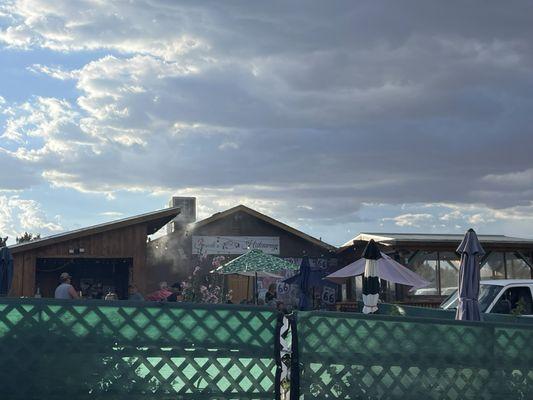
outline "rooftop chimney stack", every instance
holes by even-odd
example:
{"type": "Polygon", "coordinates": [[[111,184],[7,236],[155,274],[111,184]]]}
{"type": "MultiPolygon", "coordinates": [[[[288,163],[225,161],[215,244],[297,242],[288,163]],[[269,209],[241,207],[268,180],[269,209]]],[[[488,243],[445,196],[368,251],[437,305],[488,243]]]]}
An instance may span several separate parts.
{"type": "Polygon", "coordinates": [[[169,223],[167,225],[167,234],[172,233],[180,229],[180,228],[196,221],[196,197],[187,197],[173,196],[169,202],[169,207],[180,207],[180,214],[169,223]]]}

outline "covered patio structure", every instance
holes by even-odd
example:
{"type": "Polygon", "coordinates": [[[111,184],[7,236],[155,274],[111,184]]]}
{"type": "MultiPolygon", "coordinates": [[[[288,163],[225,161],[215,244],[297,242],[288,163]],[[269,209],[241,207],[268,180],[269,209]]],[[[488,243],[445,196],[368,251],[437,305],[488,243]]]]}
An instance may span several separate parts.
{"type": "Polygon", "coordinates": [[[9,297],[34,297],[38,288],[43,297],[52,297],[61,272],[67,272],[72,275],[74,287],[79,290],[99,283],[99,289],[114,288],[122,298],[126,296],[128,284],[134,282],[142,292],[154,289],[157,283],[151,281],[150,274],[146,267],[146,258],[147,236],[156,232],[177,216],[180,212],[180,208],[174,207],[67,232],[33,241],[9,246],[14,260],[14,269],[13,282],[9,297]]]}
{"type": "MultiPolygon", "coordinates": [[[[382,233],[362,233],[340,247],[337,253],[340,267],[347,265],[360,258],[363,250],[367,243],[372,239],[380,246],[381,251],[418,274],[430,282],[429,286],[411,291],[407,286],[382,283],[382,290],[386,296],[385,300],[390,302],[397,301],[415,305],[439,305],[457,286],[459,271],[460,257],[455,251],[462,240],[463,234],[382,233]]],[[[533,239],[518,238],[501,235],[487,235],[479,234],[478,238],[486,253],[481,260],[481,280],[498,279],[533,279],[533,239]]],[[[348,298],[355,299],[360,293],[360,283],[356,280],[348,285],[348,298]]]]}

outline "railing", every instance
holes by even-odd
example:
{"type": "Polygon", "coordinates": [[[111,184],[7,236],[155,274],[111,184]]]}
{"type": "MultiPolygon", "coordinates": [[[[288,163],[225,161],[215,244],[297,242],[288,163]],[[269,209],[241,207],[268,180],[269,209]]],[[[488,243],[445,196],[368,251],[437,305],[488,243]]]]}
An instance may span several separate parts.
{"type": "Polygon", "coordinates": [[[460,399],[533,398],[533,326],[498,322],[468,323],[453,320],[453,313],[405,306],[403,317],[392,305],[380,305],[381,315],[329,312],[297,312],[285,319],[273,309],[249,306],[153,303],[145,302],[64,301],[23,299],[0,299],[0,399],[92,399],[96,398],[159,399],[281,399],[290,381],[290,399],[460,399]]]}
{"type": "Polygon", "coordinates": [[[533,352],[529,349],[533,340],[533,326],[487,323],[468,323],[450,320],[342,313],[301,312],[297,314],[300,391],[304,399],[482,399],[520,399],[533,398],[533,352]]]}
{"type": "Polygon", "coordinates": [[[65,398],[135,398],[149,395],[153,398],[208,399],[252,398],[259,399],[275,399],[279,394],[276,376],[279,365],[279,340],[276,336],[278,315],[274,310],[254,307],[156,303],[93,302],[40,300],[1,299],[0,304],[0,399],[65,398]]]}

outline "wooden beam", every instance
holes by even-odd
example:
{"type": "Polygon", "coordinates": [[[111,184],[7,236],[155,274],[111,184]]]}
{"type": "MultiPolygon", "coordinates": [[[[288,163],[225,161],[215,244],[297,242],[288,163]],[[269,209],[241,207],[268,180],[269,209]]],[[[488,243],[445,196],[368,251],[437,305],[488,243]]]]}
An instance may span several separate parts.
{"type": "Polygon", "coordinates": [[[31,251],[24,254],[23,257],[23,274],[22,291],[22,295],[28,297],[33,297],[35,293],[36,267],[36,260],[35,253],[31,251]]]}
{"type": "Polygon", "coordinates": [[[136,227],[133,235],[134,239],[133,264],[132,269],[132,280],[136,285],[141,293],[146,294],[147,292],[147,279],[149,271],[146,271],[146,250],[147,228],[144,224],[136,227]]]}

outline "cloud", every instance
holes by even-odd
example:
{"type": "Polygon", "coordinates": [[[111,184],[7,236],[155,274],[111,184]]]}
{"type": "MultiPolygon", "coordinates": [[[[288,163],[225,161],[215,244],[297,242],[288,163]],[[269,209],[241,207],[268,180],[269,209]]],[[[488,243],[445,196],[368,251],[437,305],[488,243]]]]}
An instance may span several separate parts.
{"type": "Polygon", "coordinates": [[[532,28],[528,18],[532,5],[522,4],[505,7],[490,3],[427,5],[338,2],[329,6],[301,2],[220,6],[218,2],[193,3],[157,0],[120,3],[25,0],[4,4],[0,40],[8,47],[54,51],[69,55],[96,53],[91,61],[71,69],[58,64],[30,64],[29,71],[75,84],[75,98],[33,97],[24,102],[0,104],[5,119],[0,147],[0,167],[15,171],[14,177],[0,177],[0,187],[20,189],[43,183],[84,193],[99,193],[110,198],[123,190],[148,193],[180,193],[205,196],[207,213],[241,201],[293,221],[313,221],[325,227],[365,219],[359,214],[365,204],[382,204],[394,207],[404,204],[455,204],[461,207],[428,212],[416,209],[384,217],[399,228],[487,224],[527,212],[533,193],[531,181],[533,137],[530,133],[533,80],[532,28]],[[465,210],[464,204],[471,204],[484,211],[465,210]]]}
{"type": "Polygon", "coordinates": [[[0,236],[4,237],[8,235],[12,243],[16,236],[19,236],[26,231],[44,236],[64,230],[58,218],[53,219],[48,218],[42,210],[41,206],[37,201],[21,198],[17,195],[11,196],[0,195],[0,236]]]}
{"type": "Polygon", "coordinates": [[[75,71],[66,71],[61,68],[55,67],[51,67],[39,64],[34,64],[26,69],[30,71],[37,74],[44,74],[56,79],[63,80],[67,80],[76,79],[78,75],[78,71],[74,70],[75,71]]]}
{"type": "Polygon", "coordinates": [[[530,169],[502,174],[490,174],[483,177],[484,181],[501,185],[506,186],[512,186],[526,188],[533,188],[533,168],[530,169]]]}
{"type": "Polygon", "coordinates": [[[421,225],[433,220],[434,216],[430,214],[414,214],[409,213],[405,214],[399,215],[393,218],[384,218],[383,221],[394,221],[395,225],[402,227],[421,227],[421,225]]]}
{"type": "Polygon", "coordinates": [[[112,211],[105,211],[107,212],[103,212],[99,213],[99,215],[109,217],[120,217],[124,215],[122,212],[112,211]]]}

